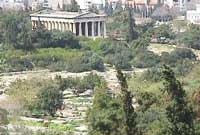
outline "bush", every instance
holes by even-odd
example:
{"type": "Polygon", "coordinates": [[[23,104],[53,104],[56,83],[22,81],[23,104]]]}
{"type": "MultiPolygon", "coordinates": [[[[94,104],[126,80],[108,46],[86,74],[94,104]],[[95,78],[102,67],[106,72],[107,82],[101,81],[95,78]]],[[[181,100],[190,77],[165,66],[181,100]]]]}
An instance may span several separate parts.
{"type": "Polygon", "coordinates": [[[64,32],[56,31],[52,31],[50,45],[50,47],[58,47],[65,48],[80,49],[81,47],[78,40],[76,39],[75,35],[71,32],[64,32]]]}
{"type": "Polygon", "coordinates": [[[196,55],[194,54],[192,50],[184,48],[179,48],[175,49],[174,51],[172,51],[170,55],[175,59],[179,60],[182,59],[186,59],[195,60],[196,59],[196,55]]]}
{"type": "Polygon", "coordinates": [[[198,25],[194,25],[192,24],[184,33],[180,35],[179,43],[185,45],[183,46],[190,47],[196,49],[200,49],[200,44],[199,46],[200,39],[199,34],[200,36],[200,27],[198,25]]]}
{"type": "Polygon", "coordinates": [[[131,50],[127,46],[125,43],[121,43],[113,42],[116,44],[107,45],[109,44],[103,44],[101,45],[102,53],[103,54],[105,58],[105,62],[115,66],[120,69],[130,69],[131,67],[131,63],[130,63],[133,57],[131,50]]]}
{"type": "Polygon", "coordinates": [[[67,65],[66,71],[67,69],[67,71],[76,72],[80,72],[94,70],[102,71],[104,70],[104,66],[103,61],[99,56],[91,52],[87,52],[85,53],[81,56],[80,57],[72,58],[67,65]]]}
{"type": "Polygon", "coordinates": [[[54,85],[50,85],[50,86],[45,87],[40,90],[38,94],[37,92],[37,99],[35,103],[32,107],[33,111],[35,109],[43,113],[44,114],[45,114],[49,115],[54,116],[55,112],[56,114],[57,109],[60,109],[62,105],[63,101],[62,100],[63,98],[62,91],[61,91],[59,86],[54,85]]]}
{"type": "Polygon", "coordinates": [[[165,24],[164,24],[160,26],[155,29],[153,33],[155,37],[156,39],[157,37],[158,42],[162,43],[168,41],[165,39],[170,39],[171,40],[175,39],[175,35],[172,30],[170,26],[165,24]]]}
{"type": "Polygon", "coordinates": [[[177,76],[186,76],[189,72],[190,74],[190,70],[191,72],[193,68],[193,63],[189,60],[180,60],[182,61],[178,61],[176,64],[176,68],[175,66],[174,72],[175,72],[177,76]]]}
{"type": "Polygon", "coordinates": [[[164,64],[169,65],[173,67],[178,66],[176,65],[182,62],[182,61],[191,60],[189,61],[194,60],[196,60],[196,56],[190,49],[182,48],[178,48],[176,49],[170,53],[171,54],[165,52],[161,54],[160,60],[161,58],[161,64],[164,64]]]}
{"type": "Polygon", "coordinates": [[[132,62],[135,67],[140,68],[146,68],[156,66],[160,61],[160,57],[152,52],[150,51],[139,51],[136,56],[133,60],[132,62]]]}
{"type": "Polygon", "coordinates": [[[143,72],[140,79],[143,80],[151,81],[156,82],[160,81],[161,79],[161,72],[159,67],[154,67],[147,70],[148,71],[143,72]]]}
{"type": "Polygon", "coordinates": [[[68,88],[75,89],[77,93],[81,93],[84,92],[89,89],[94,91],[95,87],[99,87],[104,86],[106,85],[105,80],[98,76],[98,75],[92,73],[87,76],[84,76],[82,79],[78,78],[68,78],[62,79],[61,87],[63,90],[68,88]]]}

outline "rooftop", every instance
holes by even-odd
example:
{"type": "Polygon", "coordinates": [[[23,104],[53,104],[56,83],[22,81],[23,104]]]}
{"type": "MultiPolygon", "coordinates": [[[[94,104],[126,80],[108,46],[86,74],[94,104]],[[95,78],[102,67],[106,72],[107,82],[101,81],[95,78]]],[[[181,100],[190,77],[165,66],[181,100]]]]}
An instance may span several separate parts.
{"type": "Polygon", "coordinates": [[[62,11],[46,10],[41,10],[43,11],[39,11],[30,15],[31,16],[44,17],[59,18],[66,18],[70,19],[79,18],[86,18],[90,17],[88,18],[99,17],[104,17],[107,15],[103,14],[98,14],[90,12],[70,12],[62,11]]]}

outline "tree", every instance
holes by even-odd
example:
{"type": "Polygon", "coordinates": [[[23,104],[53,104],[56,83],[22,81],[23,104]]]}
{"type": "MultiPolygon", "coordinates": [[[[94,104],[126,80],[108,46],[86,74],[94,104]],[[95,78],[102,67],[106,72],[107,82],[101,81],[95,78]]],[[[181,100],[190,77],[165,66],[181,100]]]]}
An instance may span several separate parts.
{"type": "Polygon", "coordinates": [[[108,12],[106,12],[108,16],[112,16],[113,12],[113,6],[111,2],[108,6],[107,11],[108,12]]]}
{"type": "Polygon", "coordinates": [[[164,80],[164,84],[163,82],[164,87],[163,92],[165,92],[168,94],[171,101],[167,106],[166,108],[166,112],[167,118],[170,123],[169,127],[167,127],[166,132],[169,135],[195,135],[195,132],[193,123],[194,115],[192,109],[188,104],[188,102],[186,99],[186,94],[181,85],[181,84],[176,78],[173,71],[168,66],[164,66],[162,70],[162,76],[164,80]]]}
{"type": "Polygon", "coordinates": [[[59,86],[48,86],[41,89],[41,90],[37,95],[37,100],[34,106],[32,107],[34,108],[38,111],[43,113],[45,114],[49,114],[53,117],[57,110],[58,109],[60,109],[62,105],[62,101],[63,97],[62,91],[61,91],[59,86]]]}
{"type": "Polygon", "coordinates": [[[122,122],[123,116],[122,107],[120,102],[121,101],[116,98],[112,98],[108,93],[106,88],[99,88],[95,90],[95,93],[92,108],[88,110],[87,120],[88,122],[88,135],[124,135],[122,129],[123,124],[122,122]]]}
{"type": "Polygon", "coordinates": [[[120,0],[116,2],[116,6],[114,12],[114,13],[118,13],[123,11],[122,2],[121,0],[120,0]]]}
{"type": "Polygon", "coordinates": [[[200,27],[196,25],[191,25],[184,33],[180,35],[179,43],[185,45],[183,46],[190,47],[196,49],[200,49],[200,36],[199,38],[200,32],[200,27]]]}
{"type": "Polygon", "coordinates": [[[132,105],[132,98],[131,93],[132,92],[128,91],[128,87],[125,76],[123,74],[120,70],[117,71],[118,75],[117,76],[119,80],[121,87],[121,92],[122,96],[120,96],[112,97],[108,92],[106,87],[105,89],[105,86],[95,90],[95,94],[92,107],[88,112],[87,118],[89,131],[89,135],[137,135],[136,120],[136,114],[132,105]]]}
{"type": "Polygon", "coordinates": [[[122,107],[124,114],[124,126],[125,134],[123,135],[136,135],[137,133],[137,129],[136,124],[137,126],[136,119],[137,116],[134,110],[132,100],[133,96],[132,96],[130,91],[128,89],[128,85],[126,79],[126,78],[119,68],[117,71],[117,77],[119,81],[121,87],[122,99],[122,107]]]}
{"type": "Polygon", "coordinates": [[[50,31],[46,30],[44,26],[41,24],[40,23],[39,27],[38,27],[32,31],[31,35],[31,39],[32,43],[35,48],[46,48],[51,47],[50,44],[51,39],[52,39],[51,37],[52,33],[50,31]]]}
{"type": "Polygon", "coordinates": [[[154,34],[158,41],[159,42],[163,42],[167,39],[172,39],[170,40],[175,39],[175,35],[170,26],[165,24],[164,24],[160,26],[154,30],[154,34]]]}
{"type": "Polygon", "coordinates": [[[51,37],[49,45],[51,47],[59,47],[66,48],[70,48],[75,49],[73,48],[80,49],[81,47],[78,40],[76,39],[75,35],[71,32],[65,31],[67,32],[54,31],[53,30],[50,34],[51,37]]]}
{"type": "Polygon", "coordinates": [[[99,11],[96,5],[92,4],[89,8],[89,11],[97,14],[99,13],[99,11]]]}
{"type": "Polygon", "coordinates": [[[30,32],[31,32],[30,22],[28,18],[27,19],[27,14],[26,14],[23,12],[7,11],[0,15],[0,28],[2,29],[3,35],[2,34],[3,44],[9,46],[10,46],[16,49],[30,50],[33,49],[33,45],[32,47],[30,32]]]}
{"type": "Polygon", "coordinates": [[[128,37],[128,41],[131,42],[136,39],[137,39],[137,33],[134,28],[135,28],[136,24],[135,26],[135,21],[132,16],[132,11],[130,7],[128,10],[128,32],[129,30],[128,35],[129,33],[128,37]]]}
{"type": "Polygon", "coordinates": [[[80,7],[76,1],[77,0],[71,0],[70,4],[64,5],[64,10],[70,12],[78,12],[80,8],[80,7]]]}

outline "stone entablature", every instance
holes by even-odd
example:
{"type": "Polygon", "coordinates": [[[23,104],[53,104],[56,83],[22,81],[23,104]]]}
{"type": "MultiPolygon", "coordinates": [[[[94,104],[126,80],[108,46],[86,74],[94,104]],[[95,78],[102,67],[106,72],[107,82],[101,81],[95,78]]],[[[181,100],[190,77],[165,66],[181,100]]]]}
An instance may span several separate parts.
{"type": "Polygon", "coordinates": [[[75,35],[79,36],[83,36],[95,38],[96,37],[106,37],[106,17],[105,15],[101,15],[94,13],[88,12],[82,13],[78,12],[74,12],[48,11],[39,11],[41,12],[34,13],[30,15],[32,23],[32,29],[33,29],[37,28],[40,24],[44,25],[45,28],[49,30],[72,31],[75,35]]]}

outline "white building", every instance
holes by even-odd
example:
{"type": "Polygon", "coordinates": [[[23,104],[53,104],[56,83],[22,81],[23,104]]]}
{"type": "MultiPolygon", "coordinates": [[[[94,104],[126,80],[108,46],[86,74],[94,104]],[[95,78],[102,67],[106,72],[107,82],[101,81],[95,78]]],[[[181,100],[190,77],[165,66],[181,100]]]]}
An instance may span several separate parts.
{"type": "Polygon", "coordinates": [[[106,37],[106,16],[103,14],[99,14],[88,12],[69,12],[59,11],[47,10],[43,10],[45,11],[40,11],[30,15],[32,23],[32,29],[34,29],[41,25],[43,25],[46,29],[51,30],[69,31],[73,32],[76,36],[84,36],[93,38],[100,37],[106,37]]]}
{"type": "Polygon", "coordinates": [[[24,10],[25,8],[25,1],[23,0],[0,0],[0,8],[3,9],[11,9],[20,10],[24,10]]]}
{"type": "Polygon", "coordinates": [[[200,4],[197,4],[196,6],[196,10],[189,10],[188,9],[187,14],[186,18],[188,22],[195,24],[200,24],[200,4]]]}
{"type": "MultiPolygon", "coordinates": [[[[33,10],[37,8],[39,6],[40,6],[53,9],[53,10],[57,10],[59,5],[60,9],[61,7],[62,9],[63,5],[69,4],[71,0],[33,0],[32,4],[32,8],[33,10]]],[[[85,10],[90,8],[88,7],[92,7],[90,6],[94,5],[98,8],[100,9],[104,4],[105,6],[105,0],[76,0],[76,1],[80,7],[80,9],[85,10]]]]}
{"type": "Polygon", "coordinates": [[[177,8],[181,11],[186,11],[186,10],[191,8],[191,6],[193,6],[197,3],[195,2],[199,0],[164,0],[164,4],[168,6],[170,7],[168,8],[177,8]]]}
{"type": "Polygon", "coordinates": [[[81,9],[89,9],[89,7],[91,7],[93,5],[97,7],[99,9],[105,5],[105,0],[76,0],[78,4],[79,4],[81,9]]]}

